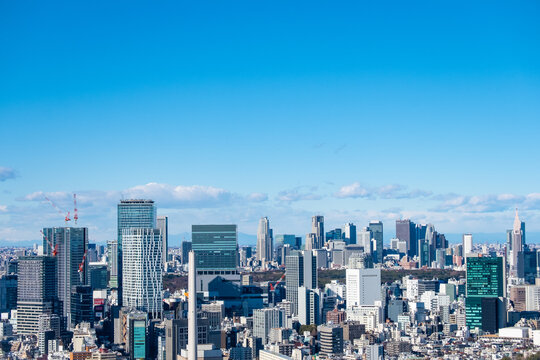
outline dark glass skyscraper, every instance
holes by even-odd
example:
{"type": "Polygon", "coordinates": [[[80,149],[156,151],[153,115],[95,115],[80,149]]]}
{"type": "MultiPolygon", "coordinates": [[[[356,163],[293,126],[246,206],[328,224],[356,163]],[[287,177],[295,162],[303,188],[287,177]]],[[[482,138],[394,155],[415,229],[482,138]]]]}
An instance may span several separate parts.
{"type": "Polygon", "coordinates": [[[371,233],[375,243],[374,252],[375,250],[374,263],[382,263],[383,259],[383,223],[380,221],[371,221],[368,228],[371,233]]]}
{"type": "Polygon", "coordinates": [[[415,256],[418,252],[417,248],[416,231],[416,224],[408,219],[404,220],[396,220],[396,238],[402,241],[405,241],[407,245],[407,254],[411,257],[415,256]]]}
{"type": "Polygon", "coordinates": [[[495,300],[505,296],[503,257],[480,257],[468,257],[466,265],[467,266],[466,303],[466,324],[470,329],[479,328],[485,331],[493,332],[493,322],[490,316],[499,319],[503,317],[498,314],[499,310],[504,310],[504,304],[493,305],[495,300]],[[484,299],[495,299],[490,301],[484,299]],[[489,312],[495,310],[496,312],[489,312]]]}
{"type": "Polygon", "coordinates": [[[195,253],[196,265],[198,271],[206,271],[211,270],[223,272],[236,272],[237,266],[237,252],[238,248],[237,239],[237,225],[192,225],[192,249],[195,253]]]}
{"type": "Polygon", "coordinates": [[[83,262],[84,255],[87,250],[88,242],[88,229],[83,227],[57,227],[53,228],[43,228],[44,237],[43,242],[45,255],[50,255],[52,252],[45,237],[51,242],[53,247],[56,251],[58,291],[58,298],[63,304],[63,316],[67,317],[69,324],[71,313],[71,294],[74,287],[80,285],[86,285],[87,281],[87,261],[83,262]],[[83,264],[81,273],[79,273],[79,266],[82,262],[83,264]]]}

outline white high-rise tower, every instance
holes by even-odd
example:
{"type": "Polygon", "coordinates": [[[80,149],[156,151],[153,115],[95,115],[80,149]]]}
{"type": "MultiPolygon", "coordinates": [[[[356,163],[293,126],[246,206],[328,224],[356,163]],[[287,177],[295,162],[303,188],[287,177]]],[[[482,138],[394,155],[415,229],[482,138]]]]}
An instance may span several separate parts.
{"type": "Polygon", "coordinates": [[[162,253],[163,246],[161,234],[159,229],[145,228],[131,228],[122,230],[122,242],[123,246],[122,259],[122,289],[123,305],[147,312],[150,317],[154,319],[159,318],[162,312],[162,292],[163,288],[162,281],[163,274],[162,253]]]}
{"type": "Polygon", "coordinates": [[[257,260],[260,260],[263,264],[267,262],[271,262],[273,259],[273,245],[272,230],[269,226],[269,221],[267,217],[264,217],[260,219],[257,235],[257,260]]]}
{"type": "Polygon", "coordinates": [[[518,211],[516,208],[516,212],[513,226],[512,235],[512,247],[510,259],[510,276],[514,278],[524,278],[524,267],[523,248],[522,235],[523,237],[522,224],[518,215],[518,211]]]}
{"type": "Polygon", "coordinates": [[[463,255],[464,259],[467,255],[467,254],[472,253],[473,245],[473,238],[472,234],[463,234],[463,255]]]}
{"type": "Polygon", "coordinates": [[[198,340],[197,321],[197,305],[196,282],[196,268],[195,253],[191,250],[189,253],[189,262],[188,285],[188,342],[187,346],[188,354],[188,360],[197,360],[197,344],[198,340]]]}

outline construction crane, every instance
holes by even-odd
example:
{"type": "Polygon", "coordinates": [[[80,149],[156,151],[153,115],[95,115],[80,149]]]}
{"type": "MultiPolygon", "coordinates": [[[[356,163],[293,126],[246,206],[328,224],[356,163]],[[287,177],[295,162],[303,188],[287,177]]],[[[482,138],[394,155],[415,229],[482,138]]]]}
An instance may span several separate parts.
{"type": "Polygon", "coordinates": [[[51,249],[52,255],[55,256],[57,255],[58,249],[58,245],[57,243],[55,247],[53,244],[48,238],[42,230],[40,230],[41,233],[49,245],[51,249]]]}
{"type": "Polygon", "coordinates": [[[76,226],[78,219],[78,213],[77,204],[76,195],[74,192],[73,196],[74,206],[74,214],[73,219],[76,226]]]}
{"type": "Polygon", "coordinates": [[[79,265],[78,270],[80,278],[80,281],[82,285],[84,282],[83,280],[84,266],[87,253],[86,249],[85,251],[81,262],[79,265]]]}
{"type": "Polygon", "coordinates": [[[272,285],[272,283],[270,283],[270,289],[271,291],[275,291],[275,289],[281,281],[285,278],[286,274],[284,273],[275,284],[276,285],[272,285]]]}
{"type": "MultiPolygon", "coordinates": [[[[46,196],[45,195],[45,199],[59,212],[62,216],[64,216],[64,212],[50,199],[46,196]]],[[[70,214],[69,210],[67,213],[67,215],[65,215],[65,219],[66,225],[70,220],[71,222],[70,214]]]]}

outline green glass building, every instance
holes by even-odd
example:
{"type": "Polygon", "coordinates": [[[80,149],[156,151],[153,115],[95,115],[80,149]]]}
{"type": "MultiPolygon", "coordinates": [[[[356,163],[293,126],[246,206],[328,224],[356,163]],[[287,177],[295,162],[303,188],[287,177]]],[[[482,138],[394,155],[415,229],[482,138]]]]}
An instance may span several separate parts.
{"type": "Polygon", "coordinates": [[[499,310],[498,298],[505,296],[504,277],[504,266],[502,257],[467,257],[467,265],[466,304],[466,324],[470,329],[474,329],[478,328],[492,333],[497,331],[497,322],[492,321],[498,317],[499,310]]]}
{"type": "Polygon", "coordinates": [[[226,274],[236,272],[238,247],[237,240],[237,225],[192,225],[192,249],[195,253],[197,272],[203,271],[226,274]]]}

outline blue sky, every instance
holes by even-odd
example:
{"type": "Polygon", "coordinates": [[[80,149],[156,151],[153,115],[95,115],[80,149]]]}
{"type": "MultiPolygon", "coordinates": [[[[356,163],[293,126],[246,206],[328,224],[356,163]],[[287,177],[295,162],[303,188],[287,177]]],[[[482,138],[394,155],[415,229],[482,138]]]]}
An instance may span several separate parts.
{"type": "Polygon", "coordinates": [[[65,209],[72,208],[71,193],[79,194],[80,225],[89,226],[92,239],[102,241],[115,237],[115,205],[120,197],[142,196],[155,198],[161,213],[171,216],[171,233],[188,232],[192,223],[235,222],[243,232],[255,234],[258,218],[269,215],[274,232],[307,233],[311,215],[321,212],[330,228],[351,221],[361,226],[371,219],[383,219],[387,231],[394,232],[394,219],[407,216],[418,222],[432,222],[442,232],[502,232],[512,224],[513,208],[519,207],[529,230],[540,231],[539,147],[540,113],[540,3],[532,1],[513,2],[417,1],[352,2],[254,1],[160,2],[27,3],[3,1],[0,10],[0,242],[38,239],[40,226],[62,225],[55,210],[42,199],[47,195],[65,209]]]}

